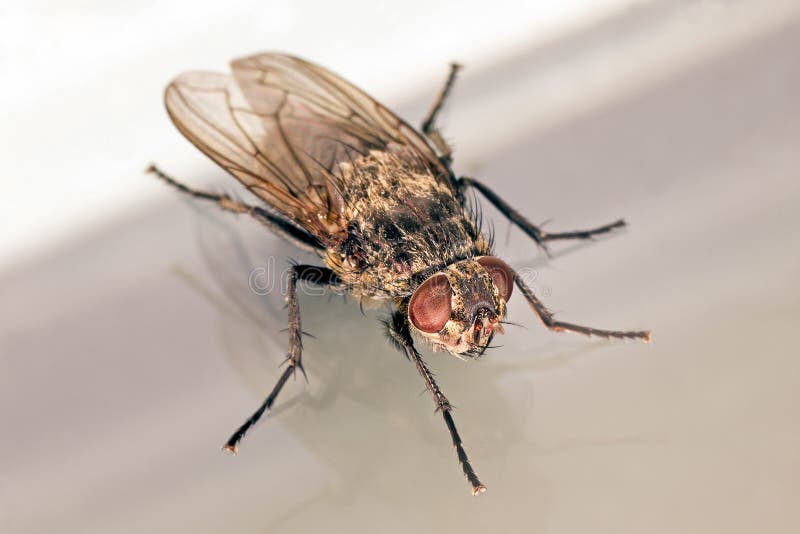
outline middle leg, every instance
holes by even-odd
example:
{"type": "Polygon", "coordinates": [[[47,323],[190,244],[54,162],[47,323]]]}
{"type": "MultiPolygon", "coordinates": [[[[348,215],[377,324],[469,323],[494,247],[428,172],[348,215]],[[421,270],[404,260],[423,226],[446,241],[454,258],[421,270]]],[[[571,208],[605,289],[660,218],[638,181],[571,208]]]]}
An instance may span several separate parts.
{"type": "Polygon", "coordinates": [[[626,226],[625,220],[620,219],[612,223],[588,230],[583,230],[553,233],[549,233],[534,225],[487,186],[481,182],[469,177],[462,177],[457,181],[461,187],[471,186],[476,189],[505,216],[513,223],[521,229],[541,247],[546,250],[545,242],[564,239],[588,239],[594,236],[610,232],[616,229],[626,226]]]}
{"type": "Polygon", "coordinates": [[[305,375],[305,371],[302,365],[302,329],[297,294],[297,283],[299,279],[322,285],[335,286],[340,283],[338,277],[328,268],[310,265],[295,265],[291,268],[288,285],[287,299],[289,320],[289,350],[285,362],[287,366],[270,393],[265,400],[259,407],[231,436],[222,448],[235,454],[238,450],[238,444],[252,426],[257,423],[264,413],[268,413],[289,377],[299,370],[305,375]]]}

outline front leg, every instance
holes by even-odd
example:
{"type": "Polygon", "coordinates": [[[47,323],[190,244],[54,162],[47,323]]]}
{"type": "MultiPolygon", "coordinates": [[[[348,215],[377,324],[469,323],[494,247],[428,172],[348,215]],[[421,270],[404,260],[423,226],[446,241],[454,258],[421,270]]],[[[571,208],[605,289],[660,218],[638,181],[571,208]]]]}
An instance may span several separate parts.
{"type": "Polygon", "coordinates": [[[603,330],[594,328],[556,320],[553,313],[549,310],[525,283],[519,275],[520,274],[514,273],[514,281],[520,290],[532,309],[546,327],[554,331],[569,331],[589,336],[596,336],[605,338],[630,339],[639,339],[646,343],[650,342],[651,331],[619,331],[603,330]]]}
{"type": "Polygon", "coordinates": [[[592,229],[554,233],[549,233],[532,224],[521,214],[507,203],[486,185],[472,178],[466,177],[460,177],[457,184],[463,189],[469,186],[473,187],[483,194],[485,198],[513,223],[521,229],[543,249],[547,251],[545,243],[547,241],[566,239],[587,239],[597,235],[607,233],[619,228],[626,226],[625,221],[621,219],[609,224],[592,229]]]}
{"type": "Polygon", "coordinates": [[[246,420],[228,440],[222,448],[236,454],[238,450],[238,444],[251,427],[258,422],[264,413],[268,413],[289,377],[299,369],[305,377],[305,371],[302,365],[302,331],[296,287],[299,279],[322,285],[332,286],[339,285],[340,281],[333,271],[327,268],[310,265],[295,265],[291,267],[288,285],[287,298],[289,321],[289,349],[285,363],[288,365],[269,395],[256,411],[246,420]]]}
{"type": "Polygon", "coordinates": [[[460,463],[464,474],[472,486],[472,494],[476,495],[485,491],[486,487],[479,480],[470,463],[452,417],[452,406],[437,384],[432,373],[414,346],[406,314],[403,310],[397,310],[387,324],[390,338],[399,349],[405,352],[408,359],[413,362],[426,384],[426,388],[430,391],[437,406],[436,410],[441,412],[451,436],[460,463]]]}

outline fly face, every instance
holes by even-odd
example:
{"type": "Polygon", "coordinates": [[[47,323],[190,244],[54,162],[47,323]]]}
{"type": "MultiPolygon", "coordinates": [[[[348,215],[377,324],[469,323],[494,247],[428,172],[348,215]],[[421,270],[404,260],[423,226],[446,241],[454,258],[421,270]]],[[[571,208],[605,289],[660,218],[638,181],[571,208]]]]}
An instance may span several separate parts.
{"type": "Polygon", "coordinates": [[[514,275],[512,269],[500,259],[492,256],[484,256],[474,259],[461,261],[450,265],[444,270],[431,276],[418,287],[409,301],[408,316],[411,324],[421,335],[435,346],[442,348],[457,356],[476,357],[482,355],[496,333],[504,334],[501,322],[506,312],[506,303],[512,292],[514,275]]]}

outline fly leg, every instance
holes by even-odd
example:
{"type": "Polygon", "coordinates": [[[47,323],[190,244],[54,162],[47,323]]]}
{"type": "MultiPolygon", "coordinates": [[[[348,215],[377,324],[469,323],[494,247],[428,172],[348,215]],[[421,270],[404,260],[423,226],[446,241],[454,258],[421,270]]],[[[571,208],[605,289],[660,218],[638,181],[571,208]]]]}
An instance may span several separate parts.
{"type": "Polygon", "coordinates": [[[607,233],[626,226],[625,220],[620,219],[612,223],[591,229],[554,233],[546,232],[530,222],[521,214],[502,199],[488,187],[475,179],[467,177],[460,177],[458,183],[463,190],[467,185],[473,187],[483,194],[485,198],[513,223],[521,229],[543,249],[547,251],[545,242],[562,239],[588,239],[594,236],[607,233]]]}
{"type": "Polygon", "coordinates": [[[451,90],[456,78],[458,71],[463,67],[455,62],[450,65],[450,71],[445,83],[433,104],[428,114],[421,127],[422,132],[431,140],[441,155],[442,160],[449,165],[452,160],[452,149],[442,136],[435,123],[438,114],[442,108],[451,90]]]}
{"type": "Polygon", "coordinates": [[[650,331],[616,331],[602,330],[560,321],[556,320],[553,314],[538,298],[528,286],[524,282],[516,272],[514,276],[514,281],[533,310],[545,326],[554,331],[569,331],[591,336],[597,336],[606,338],[633,339],[640,339],[649,344],[650,338],[650,331]]]}
{"type": "Polygon", "coordinates": [[[328,268],[309,265],[294,265],[290,271],[287,299],[289,322],[289,350],[285,362],[287,366],[266,399],[259,407],[231,436],[222,448],[236,454],[238,444],[247,432],[262,416],[265,412],[269,413],[270,409],[289,377],[299,369],[305,377],[305,371],[302,365],[302,332],[296,286],[298,280],[304,280],[322,285],[335,286],[340,284],[338,277],[328,268]]]}
{"type": "Polygon", "coordinates": [[[314,236],[292,224],[286,220],[260,207],[247,204],[233,199],[229,195],[212,193],[191,188],[167,175],[154,165],[150,165],[145,172],[153,174],[178,190],[193,197],[217,203],[222,209],[235,213],[247,214],[266,226],[274,233],[301,248],[307,251],[314,252],[321,250],[323,246],[314,236]]]}
{"type": "Polygon", "coordinates": [[[464,474],[472,486],[473,496],[483,492],[487,489],[479,480],[470,463],[452,417],[452,407],[448,400],[442,392],[436,382],[432,373],[414,346],[406,316],[403,311],[399,310],[392,315],[391,319],[387,322],[390,338],[397,347],[404,352],[408,359],[414,363],[419,373],[422,377],[437,406],[436,410],[441,412],[451,436],[460,463],[464,474]]]}

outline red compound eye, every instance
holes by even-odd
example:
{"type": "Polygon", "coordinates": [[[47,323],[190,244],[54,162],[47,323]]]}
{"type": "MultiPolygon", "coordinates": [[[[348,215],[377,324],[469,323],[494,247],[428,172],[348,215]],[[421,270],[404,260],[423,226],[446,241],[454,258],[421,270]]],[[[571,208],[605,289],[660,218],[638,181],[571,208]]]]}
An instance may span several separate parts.
{"type": "Polygon", "coordinates": [[[450,318],[451,312],[451,300],[452,290],[446,276],[442,274],[437,274],[427,279],[414,293],[409,304],[409,319],[416,328],[425,333],[435,333],[441,330],[450,318]]]}
{"type": "Polygon", "coordinates": [[[503,261],[498,258],[490,256],[485,256],[477,259],[477,262],[483,266],[491,277],[501,296],[507,302],[512,293],[513,289],[514,271],[503,261]]]}

